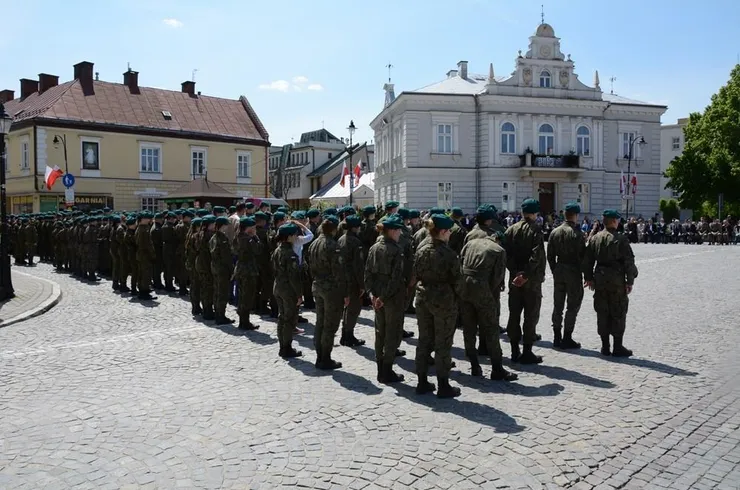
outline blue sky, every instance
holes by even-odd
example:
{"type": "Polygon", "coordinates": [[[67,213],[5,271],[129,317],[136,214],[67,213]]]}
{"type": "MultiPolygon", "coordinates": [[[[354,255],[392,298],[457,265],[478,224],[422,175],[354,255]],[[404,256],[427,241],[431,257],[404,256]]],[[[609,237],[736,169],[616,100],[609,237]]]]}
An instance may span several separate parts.
{"type": "MultiPolygon", "coordinates": [[[[339,137],[347,136],[346,128],[352,118],[359,129],[354,141],[371,140],[370,120],[382,109],[388,62],[394,65],[392,76],[398,93],[438,81],[462,59],[469,61],[470,72],[485,73],[491,61],[498,76],[512,72],[518,49],[525,50],[539,22],[542,0],[376,0],[372,1],[282,0],[267,2],[224,0],[66,0],[2,0],[3,34],[0,39],[3,66],[0,70],[0,88],[19,89],[19,78],[34,78],[42,72],[58,75],[62,81],[72,78],[72,65],[83,60],[94,62],[102,80],[121,82],[128,63],[138,72],[141,85],[179,90],[181,82],[191,79],[194,68],[197,89],[208,95],[235,98],[242,94],[249,98],[267,128],[275,145],[299,139],[300,133],[324,126],[339,137]]],[[[577,0],[544,1],[545,20],[552,25],[565,53],[570,53],[582,82],[592,84],[594,70],[599,69],[602,90],[610,90],[609,77],[616,77],[615,94],[670,106],[663,120],[666,124],[706,106],[712,94],[725,82],[738,59],[737,26],[740,19],[740,2],[720,0],[623,0],[616,2],[577,0]]]]}

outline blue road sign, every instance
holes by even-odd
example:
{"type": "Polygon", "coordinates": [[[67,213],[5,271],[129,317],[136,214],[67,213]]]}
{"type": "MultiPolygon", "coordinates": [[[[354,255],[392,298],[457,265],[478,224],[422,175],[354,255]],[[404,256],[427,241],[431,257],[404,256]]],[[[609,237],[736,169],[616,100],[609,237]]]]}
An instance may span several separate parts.
{"type": "Polygon", "coordinates": [[[75,180],[74,176],[68,173],[63,176],[62,181],[63,184],[66,188],[70,188],[74,186],[75,180]]]}

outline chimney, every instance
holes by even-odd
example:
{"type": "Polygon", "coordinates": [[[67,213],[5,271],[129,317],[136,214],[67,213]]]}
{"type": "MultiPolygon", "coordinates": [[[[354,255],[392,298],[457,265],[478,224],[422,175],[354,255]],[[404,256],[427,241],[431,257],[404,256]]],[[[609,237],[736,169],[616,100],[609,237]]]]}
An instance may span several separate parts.
{"type": "Polygon", "coordinates": [[[449,70],[447,73],[447,78],[452,78],[457,76],[458,72],[458,70],[449,70]]]}
{"type": "Polygon", "coordinates": [[[54,87],[58,85],[59,80],[58,76],[42,73],[38,75],[39,79],[39,86],[38,90],[39,94],[43,93],[49,89],[54,87]]]}
{"type": "Polygon", "coordinates": [[[128,71],[123,74],[123,83],[130,88],[131,93],[138,93],[139,89],[138,80],[138,72],[129,69],[128,71]]]}
{"type": "Polygon", "coordinates": [[[74,65],[74,79],[80,80],[82,82],[93,82],[93,70],[94,64],[90,62],[84,61],[74,65]]]}
{"type": "Polygon", "coordinates": [[[186,81],[181,84],[183,93],[186,93],[192,96],[195,96],[195,82],[193,81],[186,81]]]}
{"type": "Polygon", "coordinates": [[[24,99],[38,91],[38,86],[39,84],[37,80],[27,79],[20,79],[20,91],[21,99],[24,99]]]}
{"type": "Polygon", "coordinates": [[[5,103],[14,100],[14,91],[12,90],[7,89],[5,90],[0,91],[0,103],[5,103]]]}
{"type": "Polygon", "coordinates": [[[457,64],[459,72],[461,78],[466,79],[468,78],[468,62],[466,61],[459,61],[457,64]]]}

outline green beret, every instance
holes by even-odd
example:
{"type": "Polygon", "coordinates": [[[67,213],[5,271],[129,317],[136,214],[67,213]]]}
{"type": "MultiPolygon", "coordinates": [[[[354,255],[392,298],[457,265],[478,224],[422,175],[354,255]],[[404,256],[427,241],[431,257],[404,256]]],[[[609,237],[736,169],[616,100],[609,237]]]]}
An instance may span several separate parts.
{"type": "Polygon", "coordinates": [[[170,212],[166,213],[166,218],[169,219],[175,219],[177,218],[177,214],[174,212],[170,212]]]}
{"type": "Polygon", "coordinates": [[[196,214],[197,210],[196,208],[189,208],[186,210],[190,212],[194,215],[196,214]]]}
{"type": "Polygon", "coordinates": [[[570,202],[565,205],[565,212],[569,214],[578,214],[582,211],[579,204],[574,202],[570,202]]]}
{"type": "Polygon", "coordinates": [[[444,214],[435,214],[431,216],[432,223],[433,221],[435,229],[446,230],[451,229],[455,224],[454,220],[444,214]]]}
{"type": "Polygon", "coordinates": [[[377,212],[376,208],[373,206],[365,206],[362,210],[362,212],[363,216],[367,217],[377,212]]]}
{"type": "Polygon", "coordinates": [[[491,204],[484,204],[482,205],[486,207],[490,210],[491,210],[495,215],[498,211],[495,205],[491,204]]]}
{"type": "Polygon", "coordinates": [[[291,216],[293,219],[300,220],[305,219],[306,215],[307,214],[303,211],[294,211],[291,216]]]}
{"type": "Polygon", "coordinates": [[[398,214],[394,214],[386,217],[382,223],[383,229],[401,229],[405,227],[402,218],[398,214]]]}
{"type": "Polygon", "coordinates": [[[321,214],[319,210],[314,208],[313,208],[311,209],[310,209],[305,213],[307,218],[313,218],[317,217],[321,214]]]}
{"type": "Polygon", "coordinates": [[[215,215],[209,214],[204,216],[203,215],[202,222],[205,224],[211,224],[216,222],[216,218],[215,215]]]}
{"type": "Polygon", "coordinates": [[[404,208],[399,208],[396,213],[401,219],[405,220],[410,218],[410,213],[408,209],[404,208]]]}
{"type": "Polygon", "coordinates": [[[540,204],[538,200],[530,198],[523,200],[521,207],[523,213],[533,214],[540,211],[540,204]]]}
{"type": "Polygon", "coordinates": [[[201,209],[203,208],[199,209],[194,213],[197,215],[197,216],[202,218],[210,214],[209,213],[206,209],[201,209]]]}
{"type": "Polygon", "coordinates": [[[409,216],[411,219],[418,218],[420,217],[420,213],[419,211],[415,209],[411,209],[409,212],[409,216]]]}
{"type": "Polygon", "coordinates": [[[239,223],[240,227],[243,228],[251,227],[256,225],[256,220],[251,217],[246,217],[246,216],[240,218],[239,223]]]}
{"type": "Polygon", "coordinates": [[[337,209],[335,208],[328,208],[323,211],[323,215],[325,216],[330,215],[337,215],[337,209]]]}
{"type": "Polygon", "coordinates": [[[352,228],[359,227],[362,225],[362,221],[360,217],[356,215],[346,216],[345,221],[346,225],[348,228],[352,228]]]}
{"type": "Polygon", "coordinates": [[[495,211],[491,209],[488,205],[482,205],[477,208],[476,212],[476,216],[483,220],[489,220],[495,218],[495,211]]]}
{"type": "Polygon", "coordinates": [[[281,221],[286,218],[286,216],[284,212],[278,211],[273,216],[273,218],[274,222],[278,222],[281,221]]]}
{"type": "Polygon", "coordinates": [[[224,225],[228,225],[229,223],[229,219],[226,217],[220,216],[215,219],[215,224],[218,226],[224,225]]]}
{"type": "Polygon", "coordinates": [[[111,209],[110,208],[106,206],[106,207],[103,208],[103,212],[107,212],[106,213],[111,211],[111,209]]]}
{"type": "Polygon", "coordinates": [[[620,219],[622,218],[621,214],[617,211],[613,209],[605,209],[603,213],[603,217],[606,218],[611,218],[620,219]]]}
{"type": "Polygon", "coordinates": [[[128,226],[136,224],[137,218],[132,216],[126,219],[126,223],[128,226]]]}
{"type": "Polygon", "coordinates": [[[179,208],[174,211],[175,215],[181,215],[186,211],[183,209],[179,208]]]}
{"type": "Polygon", "coordinates": [[[154,216],[155,219],[163,219],[165,217],[165,213],[163,212],[157,212],[154,216]]]}
{"type": "Polygon", "coordinates": [[[399,207],[400,205],[401,204],[397,201],[390,200],[385,203],[385,208],[386,210],[399,207]]]}
{"type": "Polygon", "coordinates": [[[183,218],[193,218],[195,214],[188,210],[187,210],[183,212],[182,215],[183,218]]]}
{"type": "Polygon", "coordinates": [[[333,215],[328,215],[324,217],[324,220],[333,223],[334,225],[338,225],[339,223],[339,219],[337,216],[333,215]]]}
{"type": "Polygon", "coordinates": [[[356,210],[351,206],[347,206],[343,209],[343,213],[345,216],[350,215],[354,215],[356,214],[356,210]]]}
{"type": "Polygon", "coordinates": [[[250,201],[245,203],[245,209],[252,209],[256,206],[255,205],[254,203],[250,201]]]}
{"type": "Polygon", "coordinates": [[[452,217],[459,218],[464,216],[463,210],[461,208],[457,207],[453,207],[451,211],[452,217]]]}
{"type": "Polygon", "coordinates": [[[289,212],[289,208],[285,206],[281,206],[277,208],[276,211],[280,212],[287,213],[289,212]]]}
{"type": "Polygon", "coordinates": [[[257,220],[262,220],[269,221],[270,218],[269,217],[266,213],[259,211],[255,213],[254,214],[254,218],[257,220]]]}
{"type": "Polygon", "coordinates": [[[429,213],[430,215],[441,214],[445,214],[445,210],[443,208],[439,207],[432,207],[431,209],[430,207],[429,213]]]}
{"type": "Polygon", "coordinates": [[[230,206],[229,208],[229,212],[233,213],[236,212],[236,206],[230,206]]]}
{"type": "Polygon", "coordinates": [[[196,227],[200,226],[202,222],[202,218],[198,217],[197,217],[193,219],[191,223],[191,226],[196,227]]]}
{"type": "Polygon", "coordinates": [[[212,208],[212,210],[215,216],[215,213],[226,213],[227,211],[225,207],[221,206],[216,206],[212,208]]]}
{"type": "Polygon", "coordinates": [[[296,225],[292,223],[286,223],[288,224],[281,225],[278,230],[278,236],[287,236],[296,235],[300,232],[300,228],[296,225]]]}

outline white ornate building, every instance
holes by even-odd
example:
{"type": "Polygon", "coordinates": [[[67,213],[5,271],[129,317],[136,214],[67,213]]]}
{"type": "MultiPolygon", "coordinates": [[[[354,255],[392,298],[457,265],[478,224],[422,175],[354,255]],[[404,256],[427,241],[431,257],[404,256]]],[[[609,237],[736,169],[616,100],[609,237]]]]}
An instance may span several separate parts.
{"type": "Polygon", "coordinates": [[[625,209],[626,202],[620,194],[621,171],[627,172],[630,141],[644,137],[646,144],[634,144],[631,171],[637,173],[637,192],[629,205],[631,214],[653,215],[658,210],[660,191],[661,116],[668,108],[601,92],[598,71],[591,87],[578,80],[570,55],[565,56],[551,26],[543,22],[530,39],[529,51],[516,57],[516,69],[510,76],[496,77],[492,63],[487,76],[469,73],[467,61],[460,61],[456,70],[450,70],[444,80],[395,97],[393,84],[385,84],[386,98],[385,107],[370,124],[375,133],[376,155],[375,193],[378,202],[394,199],[409,207],[460,206],[469,213],[480,203],[492,203],[502,210],[516,210],[523,199],[531,197],[539,198],[544,212],[561,210],[566,202],[580,200],[584,213],[599,213],[605,208],[625,209]]]}

